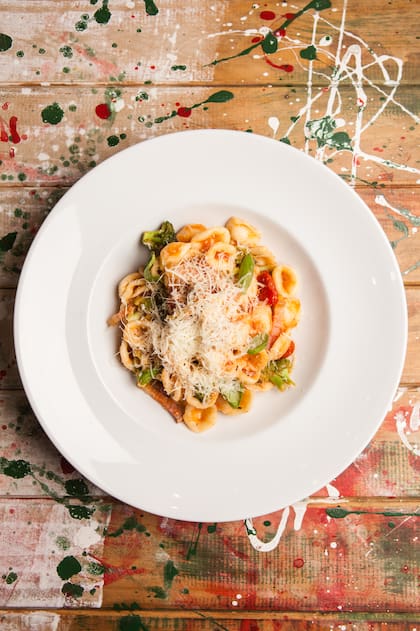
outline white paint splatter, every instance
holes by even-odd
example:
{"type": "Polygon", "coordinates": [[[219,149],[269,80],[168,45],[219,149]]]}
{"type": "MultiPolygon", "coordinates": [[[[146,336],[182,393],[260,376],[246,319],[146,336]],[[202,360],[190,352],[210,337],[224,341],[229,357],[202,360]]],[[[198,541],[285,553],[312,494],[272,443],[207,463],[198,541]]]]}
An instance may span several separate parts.
{"type": "Polygon", "coordinates": [[[420,426],[420,403],[416,403],[413,407],[409,420],[408,431],[407,428],[407,422],[404,414],[401,410],[397,412],[394,417],[396,424],[397,431],[401,440],[405,447],[415,455],[420,457],[420,446],[416,444],[411,443],[408,437],[410,431],[417,431],[420,426]]]}
{"type": "Polygon", "coordinates": [[[285,530],[290,512],[290,508],[294,509],[295,515],[293,527],[295,531],[300,530],[307,507],[308,500],[303,500],[285,508],[283,510],[279,525],[275,535],[270,541],[266,542],[259,539],[256,532],[251,518],[247,519],[245,522],[248,537],[252,546],[259,552],[269,552],[275,549],[278,545],[285,530]]]}

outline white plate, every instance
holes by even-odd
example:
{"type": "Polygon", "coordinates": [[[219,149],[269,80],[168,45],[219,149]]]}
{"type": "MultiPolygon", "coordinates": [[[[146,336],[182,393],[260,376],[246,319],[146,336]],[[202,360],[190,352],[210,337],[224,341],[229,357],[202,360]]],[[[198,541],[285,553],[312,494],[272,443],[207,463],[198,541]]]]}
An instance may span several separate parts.
{"type": "Polygon", "coordinates": [[[108,493],[132,505],[160,515],[196,521],[225,521],[266,514],[314,493],[345,469],[366,446],[389,408],[401,374],[406,346],[406,303],[399,269],[382,229],[360,198],[327,168],[301,152],[265,137],[235,131],[205,130],[164,135],[122,151],[85,175],[59,202],[44,223],[28,254],[19,283],[15,314],[15,339],[19,370],[31,404],[45,431],[65,457],[85,476],[108,493]],[[135,386],[131,374],[122,367],[116,355],[118,331],[107,327],[105,319],[117,309],[116,286],[120,279],[146,259],[138,239],[143,230],[156,228],[162,220],[169,219],[177,228],[188,222],[221,225],[233,214],[245,218],[262,230],[264,244],[298,271],[302,318],[296,333],[295,388],[285,392],[257,393],[250,414],[234,417],[219,417],[216,427],[205,434],[193,434],[182,424],[177,425],[157,404],[135,386]]]}

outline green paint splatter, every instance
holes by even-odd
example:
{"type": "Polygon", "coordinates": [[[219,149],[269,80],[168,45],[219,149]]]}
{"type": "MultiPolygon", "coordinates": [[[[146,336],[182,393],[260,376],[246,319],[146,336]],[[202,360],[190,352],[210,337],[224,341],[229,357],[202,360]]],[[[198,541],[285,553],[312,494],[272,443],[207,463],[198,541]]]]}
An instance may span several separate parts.
{"type": "MultiPolygon", "coordinates": [[[[0,460],[0,472],[6,475],[15,479],[20,479],[25,477],[31,473],[31,467],[30,463],[24,460],[8,460],[2,457],[0,460]]],[[[3,240],[3,238],[0,242],[0,246],[3,240]]]]}
{"type": "Polygon", "coordinates": [[[49,123],[55,125],[59,123],[62,119],[64,115],[64,112],[57,102],[54,103],[44,108],[41,113],[41,118],[44,123],[49,123]]]}
{"type": "Polygon", "coordinates": [[[172,586],[173,581],[175,577],[179,574],[179,571],[175,566],[172,560],[168,560],[164,567],[164,585],[166,590],[169,590],[172,586]]]}
{"type": "Polygon", "coordinates": [[[149,627],[146,626],[142,621],[141,617],[137,615],[131,615],[120,618],[118,626],[118,631],[149,631],[149,627]]]}
{"type": "Polygon", "coordinates": [[[80,32],[86,30],[88,25],[87,26],[87,21],[83,20],[79,20],[81,21],[76,22],[75,26],[75,30],[80,32]]]}
{"type": "Polygon", "coordinates": [[[22,50],[20,50],[16,52],[16,56],[20,58],[24,57],[24,51],[22,50]]]}
{"type": "Polygon", "coordinates": [[[213,523],[215,524],[209,525],[207,527],[207,532],[210,534],[212,534],[216,532],[217,527],[217,523],[213,523]]]}
{"type": "Polygon", "coordinates": [[[69,67],[63,67],[62,70],[62,72],[66,74],[70,73],[70,71],[71,71],[69,67]]]}
{"type": "Polygon", "coordinates": [[[2,33],[0,33],[0,52],[2,52],[6,51],[11,48],[13,41],[13,40],[9,35],[2,33]]]}
{"type": "Polygon", "coordinates": [[[56,544],[58,548],[64,551],[69,549],[71,545],[69,539],[63,536],[58,536],[56,539],[56,544]]]}
{"type": "Polygon", "coordinates": [[[336,132],[335,130],[337,126],[335,119],[328,115],[319,119],[314,119],[307,122],[306,127],[309,133],[309,138],[316,139],[318,147],[328,146],[340,150],[347,150],[352,151],[351,140],[349,136],[346,132],[336,132]]]}
{"type": "Polygon", "coordinates": [[[265,520],[263,523],[264,526],[269,527],[271,524],[272,523],[268,520],[265,520]]]}
{"type": "MultiPolygon", "coordinates": [[[[12,232],[7,234],[0,239],[0,253],[4,253],[12,249],[13,246],[15,242],[17,236],[17,232],[12,232]]],[[[1,459],[0,462],[0,472],[4,472],[1,468],[1,459]]]]}
{"type": "Polygon", "coordinates": [[[5,581],[9,585],[14,583],[17,579],[18,577],[16,573],[14,572],[8,572],[10,573],[6,576],[5,581]]]}
{"type": "Polygon", "coordinates": [[[98,24],[104,24],[108,23],[111,17],[111,12],[109,11],[108,4],[108,0],[103,0],[102,7],[97,10],[94,14],[94,18],[98,24]]]}
{"type": "Polygon", "coordinates": [[[227,90],[221,90],[213,94],[204,101],[198,105],[201,105],[205,103],[224,103],[234,98],[234,94],[231,92],[227,90]]]}
{"type": "Polygon", "coordinates": [[[136,602],[131,602],[133,603],[129,604],[123,602],[121,603],[114,603],[112,608],[116,611],[122,611],[126,610],[133,611],[139,610],[141,609],[140,605],[136,602]]]}
{"type": "Polygon", "coordinates": [[[121,527],[113,532],[107,534],[108,537],[117,537],[122,535],[126,531],[132,531],[134,530],[140,533],[146,532],[146,527],[142,523],[138,522],[136,516],[131,516],[124,521],[121,527]]]}
{"type": "MultiPolygon", "coordinates": [[[[263,50],[267,55],[277,51],[278,43],[277,38],[274,33],[270,31],[265,37],[264,39],[233,55],[227,57],[214,60],[206,65],[216,65],[247,55],[257,48],[261,46],[263,50]]],[[[276,31],[285,30],[289,25],[308,11],[312,9],[318,11],[320,11],[331,7],[331,0],[312,0],[300,10],[284,21],[281,25],[276,28],[276,31]]]]}
{"type": "Polygon", "coordinates": [[[73,555],[67,556],[58,564],[56,569],[57,573],[62,580],[66,580],[77,574],[82,570],[81,565],[77,559],[73,555]]]}
{"type": "Polygon", "coordinates": [[[73,51],[71,47],[67,45],[62,47],[59,50],[65,58],[72,58],[73,56],[73,51]]]}
{"type": "Polygon", "coordinates": [[[411,512],[385,511],[363,511],[347,510],[340,507],[330,508],[325,509],[326,513],[329,517],[339,519],[344,518],[351,514],[360,515],[365,514],[380,515],[388,517],[398,517],[407,516],[418,517],[420,516],[418,512],[411,512]]]}
{"type": "Polygon", "coordinates": [[[187,67],[186,65],[173,65],[171,68],[172,71],[179,71],[177,70],[185,71],[187,67]]]}
{"type": "Polygon", "coordinates": [[[276,52],[278,48],[278,41],[276,36],[270,31],[265,37],[262,41],[261,44],[262,50],[267,54],[272,54],[276,52]]]}
{"type": "Polygon", "coordinates": [[[22,182],[26,180],[27,179],[27,175],[25,173],[21,172],[17,175],[18,180],[22,182]]]}
{"type": "Polygon", "coordinates": [[[193,534],[192,538],[189,545],[186,556],[187,560],[190,560],[191,557],[196,555],[203,524],[198,522],[197,527],[197,531],[195,535],[193,534]]]}
{"type": "Polygon", "coordinates": [[[300,57],[304,59],[311,60],[315,60],[316,58],[317,48],[313,45],[311,45],[306,48],[300,51],[300,57]]]}
{"type": "Polygon", "coordinates": [[[79,520],[83,519],[87,519],[92,516],[96,509],[90,507],[82,506],[65,506],[68,510],[71,517],[79,520]]]}
{"type": "Polygon", "coordinates": [[[166,592],[162,587],[158,586],[152,586],[147,588],[148,591],[154,594],[154,597],[158,599],[166,599],[168,595],[167,594],[166,592]]]}
{"type": "Polygon", "coordinates": [[[96,576],[100,576],[105,573],[105,568],[102,564],[95,562],[90,562],[87,567],[87,572],[92,575],[96,576]]]}
{"type": "Polygon", "coordinates": [[[89,491],[85,481],[82,479],[72,479],[65,482],[65,488],[68,495],[76,497],[83,497],[88,495],[89,491]]]}
{"type": "Polygon", "coordinates": [[[147,14],[150,15],[156,15],[160,12],[156,5],[154,1],[155,0],[144,0],[145,8],[147,14]]]}
{"type": "Polygon", "coordinates": [[[66,582],[63,586],[61,592],[67,596],[77,597],[81,597],[84,593],[84,589],[81,585],[75,584],[69,583],[71,582],[66,582]]]}
{"type": "Polygon", "coordinates": [[[119,137],[115,135],[112,135],[107,138],[107,142],[110,147],[112,147],[118,145],[120,141],[119,137]]]}

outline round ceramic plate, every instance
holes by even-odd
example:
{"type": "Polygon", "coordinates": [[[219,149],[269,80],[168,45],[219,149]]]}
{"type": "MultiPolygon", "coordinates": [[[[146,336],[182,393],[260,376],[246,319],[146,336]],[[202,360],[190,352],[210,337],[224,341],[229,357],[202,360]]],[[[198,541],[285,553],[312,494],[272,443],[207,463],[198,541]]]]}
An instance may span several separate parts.
{"type": "Polygon", "coordinates": [[[15,339],[19,370],[32,407],[48,436],[75,468],[110,495],[149,512],[185,520],[224,521],[266,514],[310,495],[343,471],[367,445],[388,409],[401,375],[406,345],[406,306],[399,268],[381,227],[357,195],[327,168],[296,149],[261,136],[234,131],[204,130],[171,134],[138,144],[112,157],[83,177],[59,202],[44,223],[28,254],[19,284],[15,312],[15,339]],[[135,385],[132,375],[118,362],[118,328],[107,328],[106,319],[117,310],[117,281],[145,261],[146,253],[139,245],[140,234],[168,219],[178,228],[187,222],[222,225],[232,214],[244,218],[261,230],[263,243],[298,272],[302,319],[293,336],[296,342],[295,388],[256,394],[250,413],[231,417],[220,415],[216,426],[206,433],[196,435],[178,423],[135,385]]]}

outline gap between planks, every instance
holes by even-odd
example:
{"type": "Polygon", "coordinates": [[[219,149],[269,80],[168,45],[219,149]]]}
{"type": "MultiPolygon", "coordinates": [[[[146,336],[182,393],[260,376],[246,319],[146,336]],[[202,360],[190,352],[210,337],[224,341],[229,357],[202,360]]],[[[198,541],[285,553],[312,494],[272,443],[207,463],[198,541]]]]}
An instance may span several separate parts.
{"type": "Polygon", "coordinates": [[[227,621],[248,620],[285,620],[348,622],[356,622],[360,621],[367,622],[420,622],[420,614],[409,612],[365,612],[361,611],[355,612],[320,612],[279,610],[281,611],[210,610],[164,609],[147,609],[116,611],[112,609],[91,609],[83,608],[59,609],[33,608],[12,608],[0,609],[0,616],[6,616],[13,613],[22,615],[45,611],[58,614],[61,618],[85,617],[101,619],[112,616],[117,620],[130,615],[151,619],[200,619],[210,621],[223,620],[227,621]]]}

